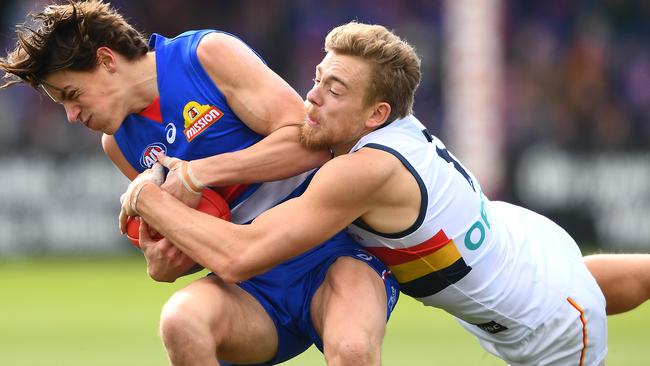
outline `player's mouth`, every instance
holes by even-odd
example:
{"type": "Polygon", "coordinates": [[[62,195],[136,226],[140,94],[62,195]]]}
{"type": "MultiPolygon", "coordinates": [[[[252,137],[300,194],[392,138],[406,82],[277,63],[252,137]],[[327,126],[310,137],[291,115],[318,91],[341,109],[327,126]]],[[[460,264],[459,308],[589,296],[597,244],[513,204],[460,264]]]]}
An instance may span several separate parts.
{"type": "Polygon", "coordinates": [[[88,128],[92,129],[91,124],[92,116],[91,116],[87,117],[88,118],[82,120],[82,123],[88,128]]]}
{"type": "Polygon", "coordinates": [[[320,125],[320,124],[316,118],[311,116],[307,115],[306,119],[306,123],[311,127],[316,127],[320,125]]]}

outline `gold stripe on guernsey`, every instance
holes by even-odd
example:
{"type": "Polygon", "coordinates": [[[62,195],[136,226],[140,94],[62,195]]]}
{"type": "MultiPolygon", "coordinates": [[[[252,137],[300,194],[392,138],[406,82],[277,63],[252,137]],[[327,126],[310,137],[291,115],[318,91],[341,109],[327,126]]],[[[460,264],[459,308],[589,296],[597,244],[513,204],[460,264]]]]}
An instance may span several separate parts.
{"type": "Polygon", "coordinates": [[[582,330],[583,340],[582,338],[583,347],[581,351],[579,366],[584,366],[585,353],[588,347],[588,340],[587,335],[586,320],[583,309],[572,299],[568,296],[567,300],[570,304],[573,307],[579,312],[582,325],[582,330]]]}
{"type": "Polygon", "coordinates": [[[399,265],[390,266],[391,271],[398,281],[398,282],[403,283],[408,282],[433,272],[446,268],[456,262],[461,256],[453,241],[449,241],[445,246],[430,254],[399,265]]]}

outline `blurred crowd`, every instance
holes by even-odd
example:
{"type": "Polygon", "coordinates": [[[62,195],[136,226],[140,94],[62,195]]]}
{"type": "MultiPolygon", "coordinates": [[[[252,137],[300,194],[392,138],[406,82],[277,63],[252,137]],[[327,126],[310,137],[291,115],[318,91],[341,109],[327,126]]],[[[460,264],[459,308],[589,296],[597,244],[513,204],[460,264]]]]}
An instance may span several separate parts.
{"type": "MultiPolygon", "coordinates": [[[[582,241],[590,243],[638,245],[650,241],[650,228],[643,230],[650,215],[650,188],[646,189],[650,135],[650,21],[650,0],[567,0],[527,1],[501,0],[502,25],[497,34],[503,42],[503,99],[497,107],[502,115],[506,174],[499,198],[520,203],[549,215],[582,241]],[[610,154],[601,160],[599,152],[610,154]]],[[[0,162],[5,180],[0,187],[0,238],[0,253],[6,245],[21,249],[25,246],[71,248],[105,248],[121,244],[114,223],[118,197],[126,182],[102,155],[98,135],[79,125],[68,127],[63,109],[25,85],[0,91],[0,162]],[[45,229],[28,230],[32,224],[45,229]],[[70,233],[93,233],[85,234],[71,237],[70,233]]],[[[111,1],[146,37],[154,32],[170,37],[190,29],[214,28],[233,33],[252,46],[276,72],[304,96],[311,87],[315,65],[322,59],[324,35],[335,26],[354,20],[385,25],[414,45],[422,59],[423,80],[416,96],[415,113],[433,133],[445,139],[444,56],[445,2],[428,0],[164,0],[111,1]]],[[[23,21],[28,12],[41,9],[51,0],[1,0],[0,5],[0,53],[15,47],[14,25],[23,21]]]]}
{"type": "Polygon", "coordinates": [[[642,0],[555,0],[551,1],[507,1],[505,26],[506,78],[505,118],[508,150],[513,152],[539,141],[547,141],[567,149],[577,149],[582,151],[643,149],[650,145],[650,21],[650,2],[642,0]]]}
{"type": "MultiPolygon", "coordinates": [[[[641,0],[554,0],[541,2],[527,1],[504,1],[502,5],[505,73],[503,110],[506,151],[514,152],[533,143],[547,140],[568,148],[591,149],[642,149],[650,140],[650,21],[650,2],[641,0]]],[[[387,25],[415,45],[423,60],[423,80],[416,99],[416,114],[436,133],[440,133],[444,117],[441,78],[441,36],[444,25],[442,2],[426,0],[339,0],[319,1],[293,0],[197,0],[139,1],[113,0],[113,4],[125,14],[135,26],[149,36],[153,31],[170,37],[187,29],[216,28],[237,34],[258,51],[268,64],[304,96],[310,86],[314,67],[321,58],[324,35],[333,27],[354,19],[387,25]]],[[[37,148],[56,154],[66,154],[72,151],[97,149],[97,136],[83,131],[82,127],[60,128],[66,118],[61,109],[26,88],[14,88],[0,93],[0,114],[3,120],[0,135],[0,151],[37,148]]],[[[15,39],[12,25],[21,22],[27,12],[41,7],[48,1],[4,0],[0,3],[0,45],[3,51],[13,46],[15,39]]]]}
{"type": "MultiPolygon", "coordinates": [[[[283,77],[304,97],[311,86],[315,67],[322,58],[324,37],[331,28],[355,19],[360,21],[384,24],[396,30],[416,45],[421,56],[426,60],[423,64],[426,77],[420,89],[417,104],[418,112],[430,120],[440,120],[440,93],[437,49],[440,32],[440,5],[427,0],[408,1],[378,0],[361,0],[353,1],[333,0],[317,2],[298,0],[267,0],[263,1],[245,0],[171,0],[163,1],[145,0],[137,1],[115,0],[110,2],[125,15],[133,25],[147,36],[154,32],[167,36],[173,36],[190,29],[214,28],[232,33],[243,39],[261,55],[271,68],[283,77]]],[[[34,93],[25,86],[0,92],[0,113],[3,127],[0,131],[0,152],[26,148],[36,148],[56,154],[68,154],[77,150],[97,150],[99,137],[83,130],[82,125],[64,129],[65,115],[59,106],[53,105],[47,99],[34,93]]],[[[40,8],[49,1],[3,0],[0,4],[0,45],[3,51],[14,45],[15,37],[13,25],[22,21],[28,11],[40,8]]]]}

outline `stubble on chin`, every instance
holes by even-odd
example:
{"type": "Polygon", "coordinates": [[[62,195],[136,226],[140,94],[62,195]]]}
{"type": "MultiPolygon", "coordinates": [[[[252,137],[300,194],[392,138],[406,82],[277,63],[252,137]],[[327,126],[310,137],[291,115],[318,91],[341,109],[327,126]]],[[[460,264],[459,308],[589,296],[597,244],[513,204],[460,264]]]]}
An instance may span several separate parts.
{"type": "Polygon", "coordinates": [[[303,146],[309,149],[314,150],[320,150],[329,148],[329,145],[326,140],[322,136],[318,137],[318,132],[316,129],[312,128],[305,124],[301,127],[300,142],[303,146]]]}

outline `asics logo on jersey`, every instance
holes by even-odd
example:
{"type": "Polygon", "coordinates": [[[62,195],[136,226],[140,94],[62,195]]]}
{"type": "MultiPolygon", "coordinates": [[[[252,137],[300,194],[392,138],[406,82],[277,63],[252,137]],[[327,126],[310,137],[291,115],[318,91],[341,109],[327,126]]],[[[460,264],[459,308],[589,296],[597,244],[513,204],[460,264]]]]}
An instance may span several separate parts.
{"type": "Polygon", "coordinates": [[[197,136],[204,131],[223,116],[223,112],[218,109],[214,106],[207,105],[202,105],[195,101],[191,101],[185,105],[183,110],[184,124],[184,134],[188,142],[190,142],[197,136]]]}
{"type": "Polygon", "coordinates": [[[142,167],[146,168],[150,168],[157,160],[157,156],[162,153],[167,154],[167,149],[165,145],[161,143],[152,143],[147,146],[143,151],[140,159],[140,163],[142,167]]]}
{"type": "Polygon", "coordinates": [[[176,126],[172,123],[168,123],[166,126],[165,130],[165,134],[166,140],[168,144],[172,144],[175,142],[176,136],[176,126]]]}

